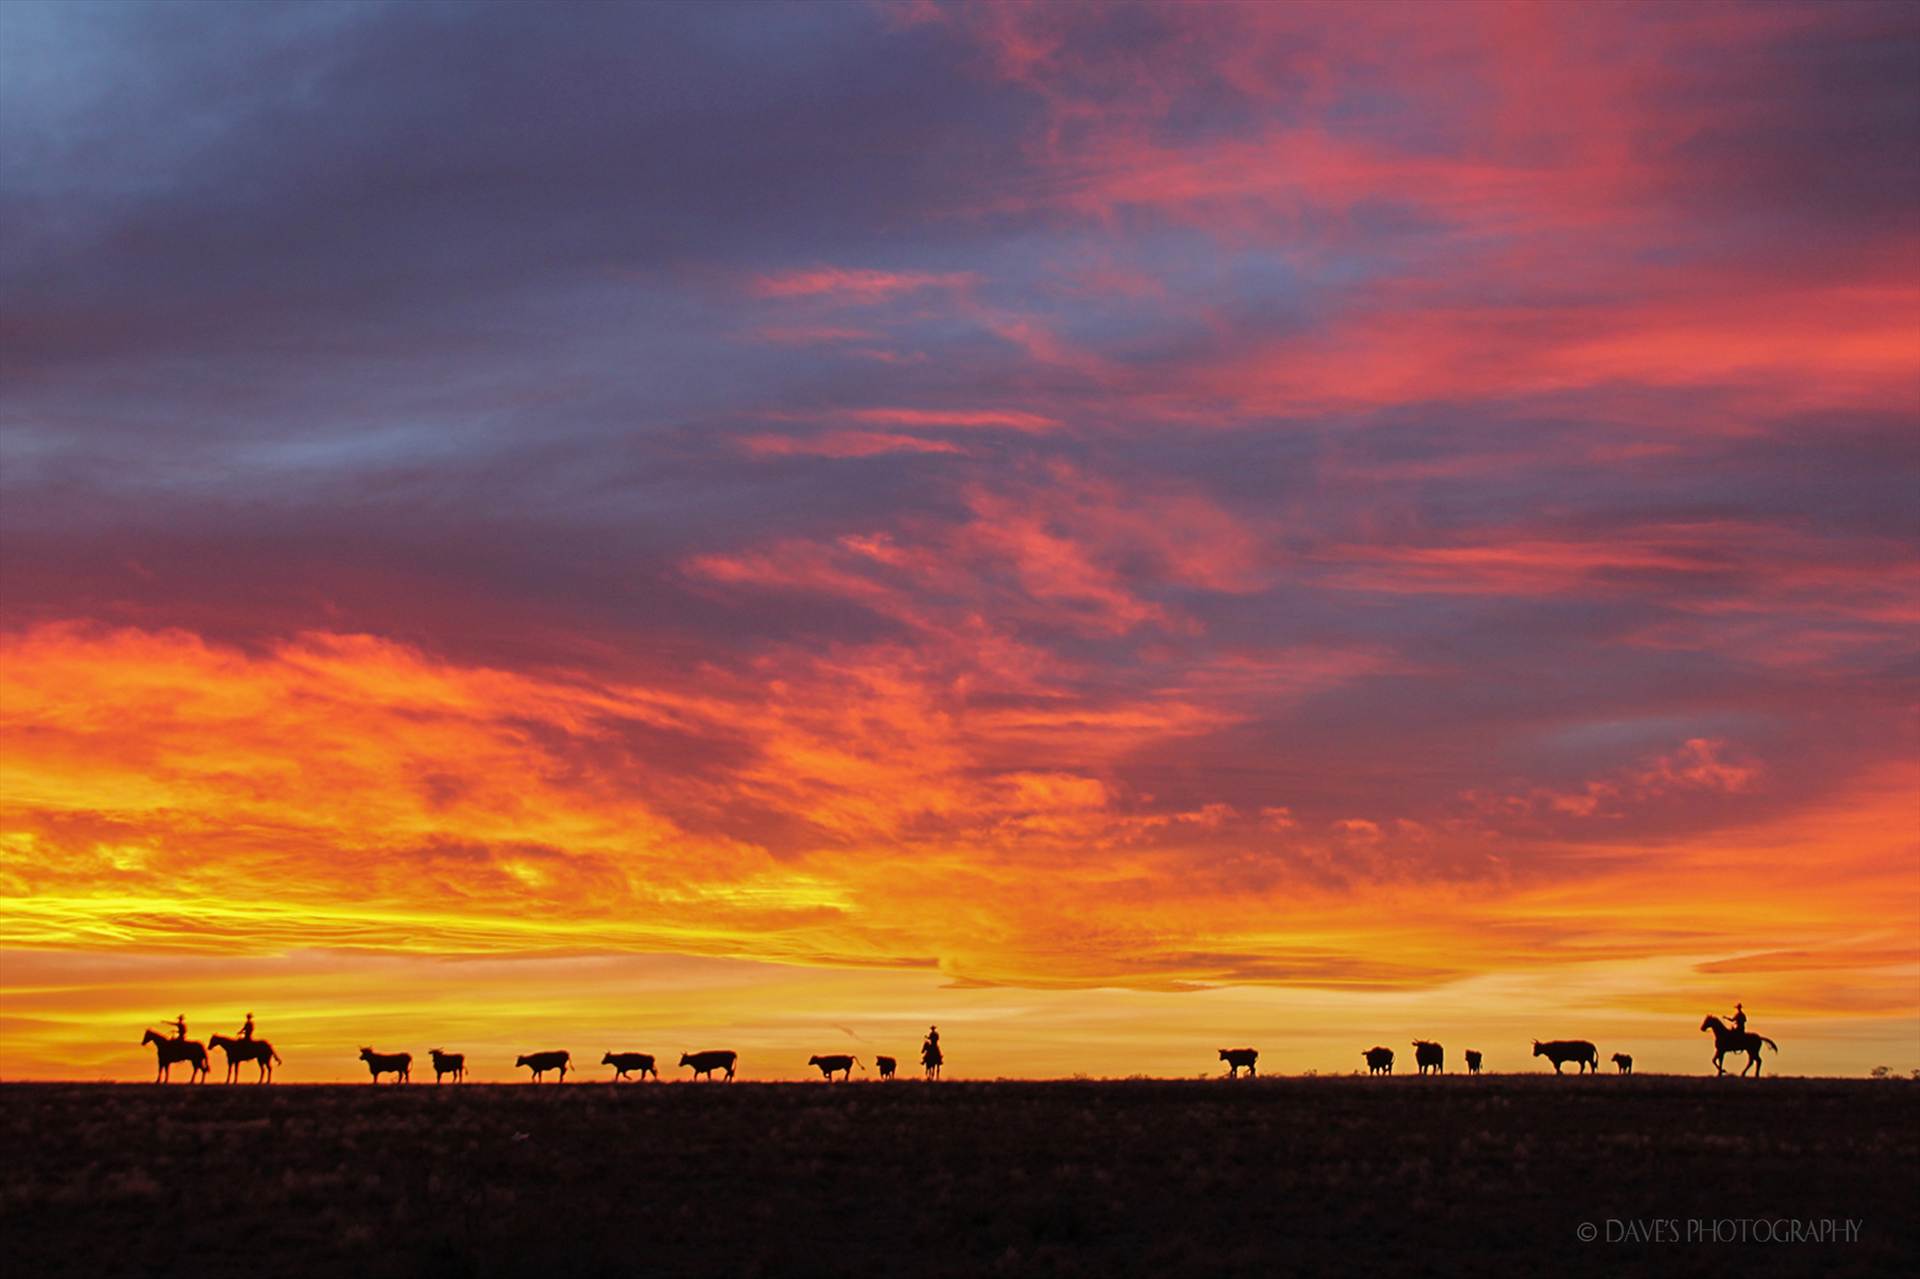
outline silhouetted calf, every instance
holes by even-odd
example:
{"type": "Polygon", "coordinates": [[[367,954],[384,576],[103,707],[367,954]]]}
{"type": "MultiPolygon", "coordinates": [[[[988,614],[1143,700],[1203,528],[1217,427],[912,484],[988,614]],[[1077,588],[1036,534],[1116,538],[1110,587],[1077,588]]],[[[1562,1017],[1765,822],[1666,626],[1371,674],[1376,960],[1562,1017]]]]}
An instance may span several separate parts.
{"type": "Polygon", "coordinates": [[[410,1082],[411,1053],[383,1054],[374,1052],[370,1047],[363,1047],[360,1052],[360,1059],[367,1063],[373,1081],[376,1085],[381,1074],[390,1073],[396,1075],[396,1082],[410,1082]]]}
{"type": "Polygon", "coordinates": [[[1440,1044],[1429,1041],[1412,1041],[1416,1051],[1416,1061],[1419,1073],[1423,1075],[1430,1069],[1436,1073],[1443,1073],[1444,1051],[1440,1044]]]}
{"type": "Polygon", "coordinates": [[[859,1063],[857,1057],[836,1054],[823,1056],[817,1055],[810,1057],[809,1064],[819,1068],[824,1078],[831,1080],[834,1072],[841,1072],[844,1080],[850,1080],[851,1068],[859,1063]]]}
{"type": "Polygon", "coordinates": [[[730,1050],[709,1050],[690,1054],[684,1052],[678,1064],[682,1067],[690,1067],[694,1070],[696,1079],[703,1078],[711,1079],[712,1071],[724,1070],[725,1080],[731,1082],[734,1077],[738,1054],[730,1050]]]}
{"type": "Polygon", "coordinates": [[[627,1077],[629,1072],[637,1069],[643,1081],[650,1074],[658,1081],[654,1055],[634,1052],[610,1053],[603,1056],[603,1064],[613,1065],[616,1069],[615,1082],[627,1077]]]}
{"type": "Polygon", "coordinates": [[[560,1077],[559,1082],[563,1083],[566,1075],[571,1066],[570,1052],[562,1050],[556,1050],[518,1056],[515,1067],[525,1066],[531,1069],[533,1082],[538,1083],[547,1070],[558,1070],[560,1077]]]}
{"type": "Polygon", "coordinates": [[[1478,1075],[1481,1071],[1483,1057],[1481,1052],[1477,1050],[1465,1050],[1464,1057],[1470,1075],[1478,1075]]]}
{"type": "Polygon", "coordinates": [[[876,1066],[879,1077],[884,1080],[893,1078],[897,1067],[897,1060],[890,1056],[876,1056],[876,1066]]]}
{"type": "Polygon", "coordinates": [[[1392,1074],[1395,1055],[1391,1049],[1379,1045],[1367,1050],[1363,1053],[1370,1074],[1392,1074]]]}
{"type": "Polygon", "coordinates": [[[1533,1045],[1533,1057],[1546,1057],[1552,1062],[1556,1074],[1561,1073],[1562,1064],[1570,1061],[1578,1063],[1581,1069],[1579,1073],[1586,1073],[1589,1067],[1597,1074],[1599,1059],[1596,1046],[1588,1041],[1551,1041],[1545,1042],[1534,1040],[1533,1045]]]}
{"type": "Polygon", "coordinates": [[[1631,1074],[1633,1069],[1633,1059],[1631,1055],[1623,1053],[1616,1053],[1611,1056],[1611,1060],[1615,1063],[1619,1074],[1631,1074]]]}
{"type": "Polygon", "coordinates": [[[1237,1078],[1239,1069],[1245,1068],[1251,1077],[1257,1074],[1256,1065],[1259,1054],[1257,1050],[1248,1048],[1218,1050],[1219,1060],[1228,1063],[1230,1070],[1230,1078],[1237,1078]]]}
{"type": "Polygon", "coordinates": [[[464,1082],[464,1054],[444,1052],[436,1048],[429,1051],[438,1085],[446,1075],[452,1075],[457,1082],[464,1082]]]}

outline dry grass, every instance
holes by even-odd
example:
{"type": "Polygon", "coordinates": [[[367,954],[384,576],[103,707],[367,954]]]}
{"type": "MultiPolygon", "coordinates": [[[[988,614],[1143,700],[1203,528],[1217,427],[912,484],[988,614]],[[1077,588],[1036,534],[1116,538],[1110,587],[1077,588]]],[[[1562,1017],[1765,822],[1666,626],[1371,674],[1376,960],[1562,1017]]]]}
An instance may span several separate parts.
{"type": "Polygon", "coordinates": [[[0,1086],[8,1158],[0,1165],[0,1221],[12,1274],[514,1275],[713,1274],[1272,1274],[1430,1271],[1490,1274],[1660,1273],[1894,1274],[1920,1250],[1910,1208],[1920,1181],[1920,1085],[1846,1081],[1496,1077],[1480,1078],[962,1084],[301,1087],[0,1086]],[[1820,1246],[1580,1244],[1577,1225],[1609,1218],[1784,1217],[1862,1218],[1861,1242],[1820,1246]]]}

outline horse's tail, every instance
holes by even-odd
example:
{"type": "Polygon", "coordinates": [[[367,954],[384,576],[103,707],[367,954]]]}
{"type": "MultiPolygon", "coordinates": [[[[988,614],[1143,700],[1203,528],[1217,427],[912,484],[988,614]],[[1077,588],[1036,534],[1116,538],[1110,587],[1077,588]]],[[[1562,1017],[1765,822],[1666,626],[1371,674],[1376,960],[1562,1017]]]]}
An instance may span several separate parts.
{"type": "Polygon", "coordinates": [[[283,1064],[282,1060],[274,1049],[269,1046],[268,1050],[274,1065],[283,1064]]]}
{"type": "Polygon", "coordinates": [[[1755,1035],[1757,1039],[1775,1051],[1776,1053],[1780,1051],[1779,1046],[1768,1037],[1755,1035]]]}

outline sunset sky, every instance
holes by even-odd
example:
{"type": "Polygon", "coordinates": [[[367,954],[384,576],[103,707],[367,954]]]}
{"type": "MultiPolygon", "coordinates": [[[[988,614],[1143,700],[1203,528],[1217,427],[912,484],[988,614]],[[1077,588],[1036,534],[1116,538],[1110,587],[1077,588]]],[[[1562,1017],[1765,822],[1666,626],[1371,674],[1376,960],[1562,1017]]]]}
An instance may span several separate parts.
{"type": "Polygon", "coordinates": [[[957,1077],[1211,1073],[1217,1047],[1254,1044],[1273,1073],[1356,1070],[1361,1048],[1428,1037],[1526,1071],[1531,1038],[1586,1036],[1652,1070],[1710,1070],[1700,1018],[1742,1000],[1788,1075],[1920,1068],[1920,6],[1890,4],[794,5],[19,3],[0,8],[0,1077],[150,1078],[141,1031],[183,1011],[198,1039],[255,1012],[294,1081],[362,1077],[356,1050],[465,1049],[483,1078],[512,1078],[516,1052],[739,1048],[747,1078],[801,1078],[810,1052],[912,1055],[938,1021],[957,1077]]]}

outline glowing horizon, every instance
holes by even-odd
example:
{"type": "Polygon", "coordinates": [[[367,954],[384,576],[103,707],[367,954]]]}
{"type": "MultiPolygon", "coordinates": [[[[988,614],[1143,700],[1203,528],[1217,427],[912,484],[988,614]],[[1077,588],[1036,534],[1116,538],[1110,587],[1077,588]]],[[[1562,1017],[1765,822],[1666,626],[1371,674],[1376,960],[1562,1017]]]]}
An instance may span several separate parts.
{"type": "Polygon", "coordinates": [[[184,1010],[200,1039],[256,1012],[295,1081],[354,1077],[353,1047],[466,1049],[490,1079],[518,1052],[566,1046],[591,1078],[602,1051],[740,1048],[747,1078],[803,1078],[811,1051],[913,1053],[928,1022],[949,1028],[954,1077],[1203,1073],[1215,1048],[1253,1042],[1274,1074],[1355,1070],[1361,1048],[1431,1037],[1518,1070],[1530,1038],[1589,1036],[1652,1071],[1706,1068],[1699,1018],[1743,1000],[1790,1075],[1920,1067],[1920,738],[1914,715],[1920,409],[1920,19],[1896,6],[903,5],[583,10],[565,24],[514,10],[12,5],[0,14],[0,206],[8,335],[0,357],[0,1078],[147,1078],[140,1030],[184,1010]]]}

